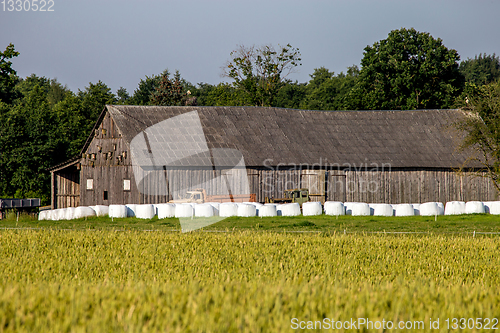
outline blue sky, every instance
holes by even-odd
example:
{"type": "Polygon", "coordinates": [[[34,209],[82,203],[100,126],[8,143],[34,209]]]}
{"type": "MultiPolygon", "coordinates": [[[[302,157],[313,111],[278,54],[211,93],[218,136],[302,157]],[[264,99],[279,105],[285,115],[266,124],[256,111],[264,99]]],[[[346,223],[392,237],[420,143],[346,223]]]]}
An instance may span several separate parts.
{"type": "Polygon", "coordinates": [[[56,78],[74,91],[101,80],[115,91],[122,85],[132,94],[141,78],[160,73],[167,68],[171,71],[179,70],[182,77],[194,84],[201,82],[216,84],[224,80],[221,76],[221,67],[237,45],[288,44],[300,49],[303,66],[288,78],[306,83],[314,69],[323,66],[337,74],[353,64],[359,65],[365,47],[385,38],[391,30],[412,27],[442,40],[445,46],[457,50],[463,60],[481,53],[500,55],[500,0],[421,0],[417,1],[395,0],[280,0],[254,1],[206,0],[163,1],[157,0],[131,1],[123,0],[54,0],[53,12],[10,12],[0,4],[0,47],[2,51],[12,42],[21,55],[12,62],[19,76],[25,77],[32,73],[50,78],[56,78]]]}

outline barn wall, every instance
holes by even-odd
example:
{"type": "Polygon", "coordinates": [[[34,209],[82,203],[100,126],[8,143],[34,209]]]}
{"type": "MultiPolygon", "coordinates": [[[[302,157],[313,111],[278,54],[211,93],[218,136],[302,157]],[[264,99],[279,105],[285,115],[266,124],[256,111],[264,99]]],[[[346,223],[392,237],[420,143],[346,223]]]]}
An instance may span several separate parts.
{"type": "Polygon", "coordinates": [[[81,204],[87,206],[101,204],[99,205],[139,203],[139,196],[136,185],[134,187],[133,171],[131,166],[129,149],[109,114],[107,113],[99,126],[94,132],[92,141],[82,155],[81,160],[81,184],[80,188],[81,204]],[[130,190],[124,188],[124,180],[130,180],[130,190]],[[92,184],[91,188],[87,188],[89,179],[92,184]],[[105,197],[106,192],[107,200],[105,197]]]}
{"type": "MultiPolygon", "coordinates": [[[[385,203],[419,203],[432,201],[445,202],[458,200],[463,201],[471,201],[475,200],[484,201],[497,200],[497,193],[492,183],[488,178],[480,177],[475,177],[470,173],[459,174],[451,170],[397,170],[375,171],[347,171],[345,173],[345,201],[358,202],[385,203]]],[[[330,194],[336,195],[331,189],[330,194]]],[[[337,188],[342,187],[337,184],[337,188]]]]}
{"type": "Polygon", "coordinates": [[[55,190],[53,194],[55,203],[53,202],[54,208],[59,208],[76,207],[80,205],[80,175],[78,170],[73,166],[61,170],[54,173],[55,190]]]}
{"type": "Polygon", "coordinates": [[[349,170],[300,170],[293,169],[285,170],[268,168],[264,169],[254,169],[248,170],[251,193],[257,193],[257,201],[263,202],[266,197],[281,198],[285,189],[302,188],[308,188],[311,194],[311,200],[324,202],[326,200],[348,202],[389,203],[417,203],[433,201],[445,202],[457,200],[464,201],[471,201],[476,200],[483,201],[498,200],[497,192],[492,182],[487,178],[474,176],[472,172],[459,174],[452,170],[419,170],[415,169],[399,170],[385,170],[371,171],[349,170]]]}
{"type": "MultiPolygon", "coordinates": [[[[445,170],[344,171],[304,170],[274,170],[253,168],[246,170],[249,192],[256,194],[257,201],[264,202],[266,197],[282,198],[284,190],[296,188],[308,188],[314,201],[342,201],[378,203],[418,203],[432,201],[446,202],[455,200],[466,201],[478,200],[483,201],[498,200],[495,188],[487,178],[474,177],[445,170]]],[[[81,205],[143,203],[160,203],[179,198],[185,191],[203,187],[209,195],[228,193],[227,182],[232,194],[247,194],[245,190],[245,178],[241,175],[243,171],[231,170],[229,174],[225,171],[208,169],[191,169],[145,170],[127,165],[119,166],[106,166],[82,167],[81,205]],[[86,190],[86,179],[94,178],[94,190],[86,190]],[[124,191],[123,186],[123,179],[130,179],[131,191],[124,191]],[[108,191],[108,200],[103,200],[104,190],[108,191]]]]}

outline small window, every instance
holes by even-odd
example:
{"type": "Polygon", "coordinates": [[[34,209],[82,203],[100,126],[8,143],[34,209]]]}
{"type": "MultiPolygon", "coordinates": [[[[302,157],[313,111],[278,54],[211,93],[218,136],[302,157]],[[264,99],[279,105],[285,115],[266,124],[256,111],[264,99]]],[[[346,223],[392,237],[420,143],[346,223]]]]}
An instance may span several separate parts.
{"type": "Polygon", "coordinates": [[[103,200],[108,200],[108,191],[104,191],[103,194],[103,200]]]}
{"type": "Polygon", "coordinates": [[[130,191],[131,189],[130,179],[124,179],[123,182],[123,190],[126,191],[130,191]]]}
{"type": "Polygon", "coordinates": [[[89,190],[93,190],[93,179],[87,179],[87,184],[86,189],[89,190]]]}

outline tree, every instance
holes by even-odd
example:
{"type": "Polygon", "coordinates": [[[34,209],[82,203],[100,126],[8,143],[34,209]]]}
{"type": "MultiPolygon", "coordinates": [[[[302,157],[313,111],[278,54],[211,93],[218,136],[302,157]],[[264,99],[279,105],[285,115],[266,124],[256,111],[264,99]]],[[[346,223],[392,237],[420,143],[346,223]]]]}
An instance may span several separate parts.
{"type": "Polygon", "coordinates": [[[472,154],[469,160],[477,162],[484,166],[477,175],[483,175],[486,170],[486,175],[491,179],[497,190],[500,194],[500,81],[479,87],[475,86],[470,87],[468,96],[460,98],[459,102],[463,108],[467,113],[467,117],[456,124],[458,129],[466,133],[465,137],[461,145],[461,150],[472,150],[472,154]]]}
{"type": "Polygon", "coordinates": [[[47,99],[49,104],[52,108],[58,103],[65,99],[68,96],[73,94],[66,85],[63,86],[62,84],[57,81],[57,79],[54,79],[50,80],[50,85],[48,91],[47,99]]]}
{"type": "Polygon", "coordinates": [[[123,105],[127,104],[130,99],[130,96],[126,89],[127,88],[121,87],[117,90],[116,96],[117,94],[117,103],[123,105]]]}
{"type": "Polygon", "coordinates": [[[165,70],[162,74],[160,78],[159,82],[155,89],[150,96],[150,105],[177,106],[184,105],[188,98],[188,94],[184,87],[180,74],[177,70],[172,80],[170,76],[169,70],[165,70]]]}
{"type": "Polygon", "coordinates": [[[293,72],[297,66],[301,65],[300,51],[288,44],[285,46],[278,46],[278,51],[271,45],[266,45],[259,47],[254,46],[248,47],[241,45],[234,51],[230,53],[232,59],[228,61],[223,68],[223,77],[227,77],[234,80],[234,86],[247,94],[249,100],[252,105],[268,106],[273,106],[275,98],[279,90],[284,86],[287,76],[293,72]]]}
{"type": "Polygon", "coordinates": [[[300,107],[304,109],[325,110],[340,110],[349,108],[347,100],[351,91],[356,85],[359,73],[359,70],[357,66],[352,66],[348,68],[347,74],[341,73],[335,76],[334,72],[331,72],[327,69],[323,67],[315,69],[307,86],[307,93],[300,107]]]}
{"type": "Polygon", "coordinates": [[[358,108],[372,109],[415,109],[448,108],[459,94],[463,86],[463,77],[460,73],[458,67],[459,56],[456,50],[446,48],[443,44],[441,39],[435,39],[428,33],[419,32],[414,29],[403,29],[389,32],[388,38],[366,47],[361,63],[362,67],[359,76],[359,83],[356,90],[361,105],[357,105],[358,108]]]}
{"type": "Polygon", "coordinates": [[[47,100],[47,88],[35,81],[31,89],[10,109],[3,119],[3,123],[0,129],[0,144],[8,154],[2,154],[0,158],[0,167],[2,171],[0,190],[4,195],[20,197],[40,197],[44,203],[48,202],[50,190],[50,175],[45,169],[55,164],[54,157],[61,154],[56,147],[57,128],[47,100]]]}
{"type": "Polygon", "coordinates": [[[478,56],[476,55],[474,59],[468,59],[460,63],[459,69],[462,74],[467,82],[477,85],[481,85],[488,84],[500,78],[500,58],[494,54],[492,55],[481,54],[478,56]]]}
{"type": "MultiPolygon", "coordinates": [[[[105,83],[99,81],[95,84],[91,83],[83,91],[79,90],[77,95],[81,101],[82,105],[82,109],[83,115],[88,121],[89,126],[85,127],[90,130],[103,110],[106,104],[115,104],[117,101],[116,97],[111,90],[105,83]]],[[[90,131],[88,131],[87,134],[88,135],[90,131]]]]}
{"type": "Polygon", "coordinates": [[[286,108],[292,108],[297,109],[301,108],[301,105],[306,95],[307,87],[305,83],[300,83],[296,82],[286,82],[282,88],[278,92],[275,98],[274,106],[286,108]]]}
{"type": "Polygon", "coordinates": [[[160,81],[161,77],[160,75],[154,75],[150,77],[146,76],[146,78],[140,81],[137,89],[135,90],[133,95],[129,101],[130,105],[150,105],[150,100],[151,94],[154,92],[160,81]]]}
{"type": "Polygon", "coordinates": [[[15,50],[14,46],[11,42],[7,47],[4,52],[0,52],[0,101],[7,104],[11,104],[16,97],[14,90],[14,88],[18,80],[16,75],[16,71],[12,67],[12,62],[8,60],[17,57],[20,53],[15,50]]]}

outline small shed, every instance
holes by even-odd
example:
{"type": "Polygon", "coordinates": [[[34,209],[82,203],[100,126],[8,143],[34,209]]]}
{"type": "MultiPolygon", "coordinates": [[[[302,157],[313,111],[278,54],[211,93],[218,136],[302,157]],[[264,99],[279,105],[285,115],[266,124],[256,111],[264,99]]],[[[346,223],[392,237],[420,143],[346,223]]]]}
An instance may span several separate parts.
{"type": "Polygon", "coordinates": [[[180,191],[204,186],[209,194],[219,191],[214,179],[224,179],[236,191],[249,191],[256,194],[257,201],[263,202],[266,197],[281,197],[285,189],[308,188],[314,201],[332,200],[383,203],[414,203],[431,201],[474,200],[484,201],[497,199],[496,189],[488,178],[477,177],[480,165],[467,165],[470,154],[456,150],[464,134],[456,131],[453,124],[466,115],[460,110],[366,111],[319,111],[258,107],[194,107],[126,106],[106,105],[78,157],[52,168],[52,207],[57,208],[81,205],[143,203],[162,203],[174,199],[180,191]],[[460,173],[456,170],[465,166],[467,171],[460,173]]]}

